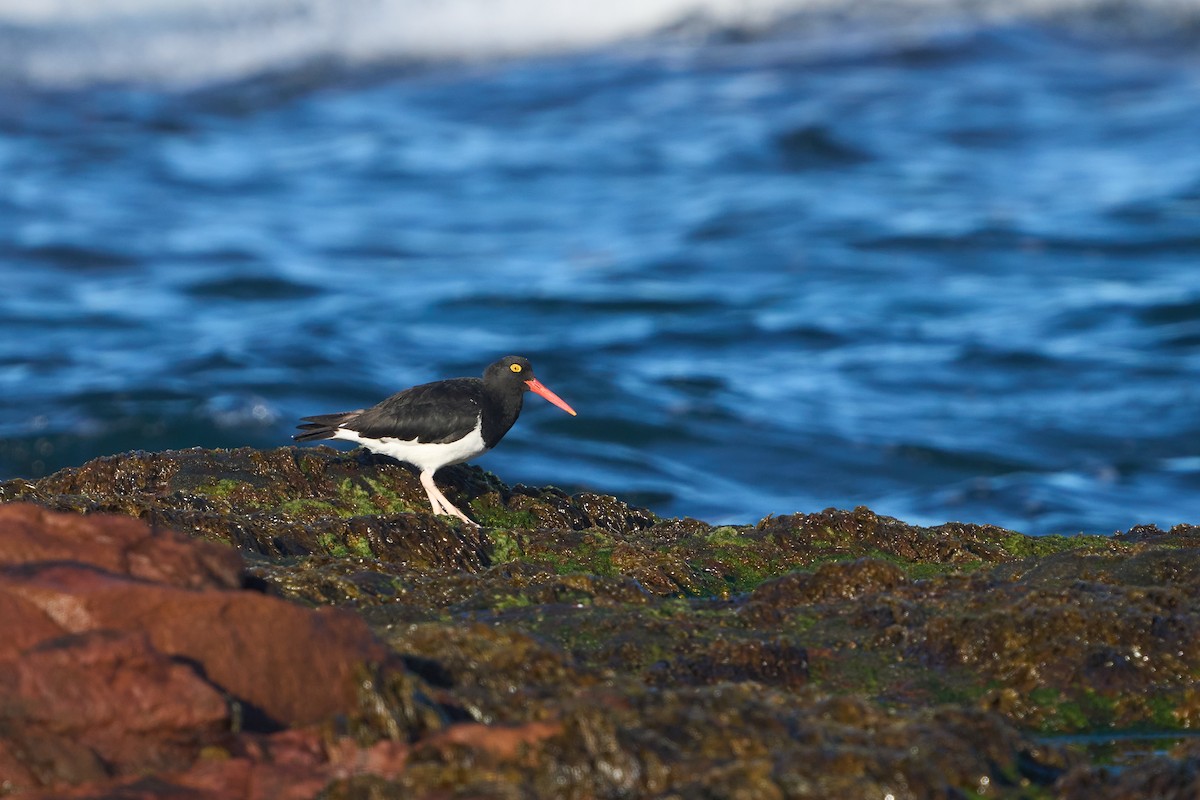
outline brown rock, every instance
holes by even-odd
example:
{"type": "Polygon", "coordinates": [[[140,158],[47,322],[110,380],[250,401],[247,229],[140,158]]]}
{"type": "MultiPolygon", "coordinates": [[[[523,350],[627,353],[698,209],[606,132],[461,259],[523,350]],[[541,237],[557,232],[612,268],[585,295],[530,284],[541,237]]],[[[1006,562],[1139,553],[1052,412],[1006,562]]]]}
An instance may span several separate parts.
{"type": "Polygon", "coordinates": [[[678,656],[669,662],[659,662],[649,670],[648,680],[651,684],[661,686],[708,685],[726,682],[756,681],[765,684],[798,688],[808,682],[808,651],[778,636],[768,640],[748,638],[738,641],[719,639],[707,644],[703,649],[678,656]]]}
{"type": "Polygon", "coordinates": [[[855,561],[823,564],[813,573],[791,573],[763,583],[752,592],[750,602],[776,607],[791,607],[835,600],[851,599],[894,588],[905,583],[907,579],[899,566],[878,559],[862,558],[855,561]]]}
{"type": "Polygon", "coordinates": [[[1193,800],[1200,796],[1200,753],[1194,745],[1170,757],[1156,756],[1119,770],[1091,765],[1079,765],[1061,778],[1054,787],[1057,796],[1067,798],[1085,798],[1089,800],[1126,800],[1130,798],[1154,798],[1158,800],[1193,800]]]}

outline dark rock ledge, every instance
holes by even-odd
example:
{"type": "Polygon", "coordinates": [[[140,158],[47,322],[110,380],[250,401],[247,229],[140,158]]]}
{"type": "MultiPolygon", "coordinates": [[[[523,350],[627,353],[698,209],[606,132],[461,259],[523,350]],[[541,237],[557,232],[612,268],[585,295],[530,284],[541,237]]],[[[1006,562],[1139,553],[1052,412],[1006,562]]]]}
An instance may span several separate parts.
{"type": "Polygon", "coordinates": [[[126,453],[38,480],[0,483],[0,792],[27,798],[737,797],[742,798],[1192,798],[1200,796],[1200,742],[1186,735],[1200,724],[1200,528],[1139,528],[1109,537],[1029,537],[1000,528],[956,523],[923,529],[861,509],[765,518],[753,526],[715,527],[690,519],[664,520],[607,496],[508,486],[478,468],[447,468],[439,477],[451,500],[485,524],[481,531],[431,516],[415,475],[399,465],[330,448],[126,453]],[[1121,738],[1149,732],[1161,737],[1157,753],[1113,767],[1120,748],[1079,748],[1067,734],[1121,738]]]}

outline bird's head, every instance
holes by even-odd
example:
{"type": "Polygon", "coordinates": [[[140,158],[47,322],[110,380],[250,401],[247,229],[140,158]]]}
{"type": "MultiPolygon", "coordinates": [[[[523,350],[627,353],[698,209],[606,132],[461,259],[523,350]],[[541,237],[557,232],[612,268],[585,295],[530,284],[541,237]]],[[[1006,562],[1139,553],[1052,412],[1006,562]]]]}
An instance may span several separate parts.
{"type": "Polygon", "coordinates": [[[507,356],[490,365],[484,373],[484,379],[486,383],[509,387],[519,387],[521,391],[532,391],[573,416],[577,413],[564,401],[538,381],[534,374],[532,365],[528,359],[518,356],[507,356]]]}

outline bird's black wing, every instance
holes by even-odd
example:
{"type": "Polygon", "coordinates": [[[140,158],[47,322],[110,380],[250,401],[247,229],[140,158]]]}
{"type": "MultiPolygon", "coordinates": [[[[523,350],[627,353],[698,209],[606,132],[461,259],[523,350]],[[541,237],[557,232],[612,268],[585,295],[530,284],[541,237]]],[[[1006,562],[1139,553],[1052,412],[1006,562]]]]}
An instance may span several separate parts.
{"type": "Polygon", "coordinates": [[[403,391],[362,412],[344,425],[365,437],[376,438],[390,437],[402,440],[416,440],[421,443],[441,443],[455,441],[470,433],[479,423],[483,398],[483,383],[478,378],[458,378],[420,385],[403,391]]]}

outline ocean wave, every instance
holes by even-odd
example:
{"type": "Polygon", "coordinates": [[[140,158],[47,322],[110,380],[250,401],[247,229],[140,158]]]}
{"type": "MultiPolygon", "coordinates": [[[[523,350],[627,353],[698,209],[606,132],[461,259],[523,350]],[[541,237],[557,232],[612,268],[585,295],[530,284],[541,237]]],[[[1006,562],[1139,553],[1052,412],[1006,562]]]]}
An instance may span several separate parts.
{"type": "Polygon", "coordinates": [[[849,5],[837,0],[613,0],[600,4],[569,4],[548,0],[183,0],[165,4],[158,0],[0,0],[0,86],[63,90],[102,84],[144,84],[183,88],[228,82],[319,65],[352,69],[374,65],[475,61],[584,51],[622,43],[706,40],[737,41],[778,36],[822,54],[907,43],[964,26],[991,25],[1025,18],[1073,20],[1076,28],[1132,34],[1194,35],[1200,27],[1200,5],[1193,0],[866,0],[849,5]]]}

